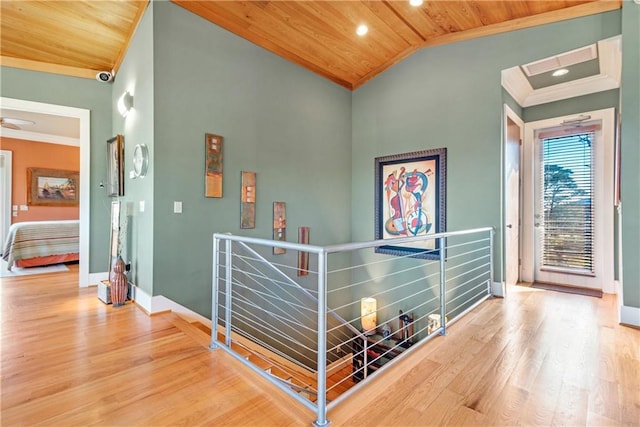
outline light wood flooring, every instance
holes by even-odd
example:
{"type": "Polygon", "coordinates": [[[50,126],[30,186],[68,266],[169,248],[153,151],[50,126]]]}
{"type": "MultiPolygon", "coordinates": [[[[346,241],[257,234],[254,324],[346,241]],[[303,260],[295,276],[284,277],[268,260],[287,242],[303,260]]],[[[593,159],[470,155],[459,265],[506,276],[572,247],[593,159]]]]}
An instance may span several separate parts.
{"type": "MultiPolygon", "coordinates": [[[[1,332],[1,405],[0,424],[4,426],[33,425],[164,426],[181,425],[278,426],[310,426],[315,415],[260,379],[223,352],[207,350],[204,340],[170,314],[149,317],[132,303],[120,308],[104,305],[96,298],[96,288],[77,289],[77,265],[67,273],[3,278],[0,286],[1,332]]],[[[513,286],[506,299],[489,300],[453,326],[446,337],[439,337],[408,355],[403,362],[375,376],[367,388],[328,413],[333,426],[519,425],[592,425],[611,426],[640,424],[640,330],[617,325],[615,297],[607,295],[602,299],[513,286]]]]}

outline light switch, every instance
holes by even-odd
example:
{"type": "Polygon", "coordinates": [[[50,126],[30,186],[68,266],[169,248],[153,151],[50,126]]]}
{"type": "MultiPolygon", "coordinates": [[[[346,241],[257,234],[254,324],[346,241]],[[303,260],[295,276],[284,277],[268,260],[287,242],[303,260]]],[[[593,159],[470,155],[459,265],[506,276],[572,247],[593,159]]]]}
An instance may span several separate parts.
{"type": "Polygon", "coordinates": [[[140,201],[139,204],[139,212],[144,212],[145,208],[145,201],[140,201]]]}
{"type": "Polygon", "coordinates": [[[18,215],[17,209],[16,211],[13,211],[12,214],[13,217],[17,217],[18,215]]]}
{"type": "Polygon", "coordinates": [[[182,202],[180,201],[174,201],[174,213],[182,213],[182,202]]]}
{"type": "Polygon", "coordinates": [[[16,205],[12,205],[12,210],[14,211],[18,211],[18,206],[16,205]]]}
{"type": "Polygon", "coordinates": [[[20,211],[28,211],[29,209],[27,205],[20,205],[20,211]]]}

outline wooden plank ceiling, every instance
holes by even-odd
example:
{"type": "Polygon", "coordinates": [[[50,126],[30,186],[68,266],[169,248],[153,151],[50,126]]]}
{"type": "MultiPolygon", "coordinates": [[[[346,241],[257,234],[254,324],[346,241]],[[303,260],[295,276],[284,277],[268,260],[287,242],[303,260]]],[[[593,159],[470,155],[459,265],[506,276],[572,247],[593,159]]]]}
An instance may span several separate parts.
{"type": "Polygon", "coordinates": [[[148,0],[128,1],[96,1],[90,0],[78,1],[32,1],[0,0],[0,60],[2,65],[81,77],[95,78],[97,72],[117,70],[125,54],[137,24],[148,4],[148,0]]]}
{"type": "MultiPolygon", "coordinates": [[[[506,1],[474,0],[425,1],[421,6],[412,7],[407,0],[353,1],[208,1],[172,0],[178,5],[252,42],[347,88],[355,89],[420,48],[458,41],[603,12],[621,7],[621,0],[510,0],[506,1]],[[357,36],[355,32],[359,24],[366,24],[370,30],[364,37],[357,36]]],[[[117,70],[147,1],[4,1],[0,2],[2,64],[93,78],[99,70],[117,70]]]]}

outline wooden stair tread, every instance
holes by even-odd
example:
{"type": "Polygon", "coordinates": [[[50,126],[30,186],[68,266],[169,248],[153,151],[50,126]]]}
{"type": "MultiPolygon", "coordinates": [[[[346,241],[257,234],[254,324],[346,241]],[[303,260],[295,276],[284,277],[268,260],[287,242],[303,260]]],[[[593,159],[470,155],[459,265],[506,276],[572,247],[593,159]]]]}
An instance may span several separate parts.
{"type": "Polygon", "coordinates": [[[170,322],[188,336],[193,339],[199,344],[209,349],[211,342],[210,334],[208,335],[198,328],[178,315],[174,313],[166,313],[168,314],[163,314],[170,322]]]}
{"type": "MultiPolygon", "coordinates": [[[[236,342],[232,341],[231,347],[236,353],[245,358],[256,366],[274,376],[304,389],[309,389],[310,393],[307,395],[311,401],[316,401],[315,390],[317,387],[315,375],[311,372],[307,374],[289,369],[284,369],[278,365],[278,363],[270,360],[267,356],[254,354],[259,352],[247,348],[243,345],[236,342]]],[[[343,367],[331,371],[327,378],[327,400],[333,400],[352,387],[355,384],[351,378],[351,363],[345,363],[343,367]]],[[[210,345],[211,325],[204,324],[199,321],[189,322],[183,319],[178,314],[167,314],[172,316],[173,323],[184,332],[195,339],[201,344],[207,347],[210,345]]],[[[224,342],[224,335],[218,332],[218,340],[224,342]]]]}

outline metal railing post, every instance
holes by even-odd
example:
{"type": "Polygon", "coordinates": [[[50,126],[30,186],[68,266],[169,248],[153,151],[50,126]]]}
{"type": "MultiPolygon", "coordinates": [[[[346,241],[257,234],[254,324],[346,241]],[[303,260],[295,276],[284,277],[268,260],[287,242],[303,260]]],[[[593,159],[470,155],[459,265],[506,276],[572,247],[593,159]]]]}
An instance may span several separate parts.
{"type": "Polygon", "coordinates": [[[492,285],[494,281],[494,246],[495,232],[495,228],[490,229],[490,263],[489,267],[490,273],[490,278],[488,286],[488,295],[492,295],[492,285]]]}
{"type": "Polygon", "coordinates": [[[226,288],[225,303],[225,342],[228,348],[231,346],[231,322],[232,306],[231,308],[232,300],[231,296],[232,286],[232,240],[226,240],[225,245],[226,249],[225,260],[226,265],[225,278],[226,282],[225,284],[226,288]]]}
{"type": "Polygon", "coordinates": [[[367,375],[368,367],[367,369],[368,363],[368,341],[366,335],[363,335],[363,379],[367,379],[367,375]]]}
{"type": "Polygon", "coordinates": [[[327,283],[327,252],[323,251],[318,254],[318,316],[317,371],[317,389],[318,393],[317,400],[317,418],[313,423],[314,426],[319,427],[327,426],[331,423],[326,419],[326,343],[327,327],[326,323],[327,319],[327,306],[326,302],[327,290],[326,281],[327,283]]]}
{"type": "Polygon", "coordinates": [[[446,335],[446,283],[445,260],[445,240],[444,236],[439,238],[440,254],[439,264],[440,268],[440,319],[442,330],[441,335],[446,335]]]}
{"type": "Polygon", "coordinates": [[[212,303],[211,338],[210,349],[215,349],[219,348],[217,341],[217,330],[218,308],[218,298],[219,276],[219,239],[214,236],[213,241],[213,261],[212,284],[212,303]]]}

